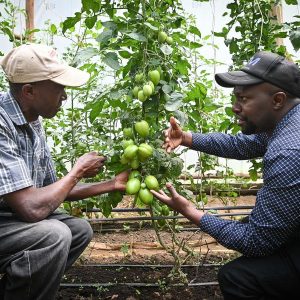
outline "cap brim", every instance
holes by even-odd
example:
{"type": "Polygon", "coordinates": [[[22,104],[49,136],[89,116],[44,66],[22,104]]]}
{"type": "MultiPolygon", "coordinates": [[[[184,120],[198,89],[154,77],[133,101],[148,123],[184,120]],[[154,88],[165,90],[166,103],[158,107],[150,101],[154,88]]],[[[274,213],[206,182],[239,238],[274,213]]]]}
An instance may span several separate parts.
{"type": "Polygon", "coordinates": [[[69,66],[65,66],[65,71],[61,74],[58,76],[51,78],[50,80],[56,83],[69,87],[76,87],[80,86],[84,84],[88,81],[90,76],[89,73],[80,70],[69,66]]]}
{"type": "Polygon", "coordinates": [[[259,78],[242,71],[231,71],[233,72],[220,73],[216,74],[215,77],[216,82],[221,86],[226,87],[231,87],[249,85],[253,85],[265,82],[263,80],[259,78]]]}

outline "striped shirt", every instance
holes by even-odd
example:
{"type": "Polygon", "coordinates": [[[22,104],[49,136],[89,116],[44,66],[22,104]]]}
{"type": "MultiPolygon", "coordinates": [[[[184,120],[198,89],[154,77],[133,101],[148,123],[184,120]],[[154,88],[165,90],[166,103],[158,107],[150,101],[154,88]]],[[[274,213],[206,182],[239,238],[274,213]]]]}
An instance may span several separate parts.
{"type": "Polygon", "coordinates": [[[2,93],[0,96],[0,182],[0,207],[7,207],[1,197],[6,194],[25,188],[32,186],[38,188],[49,185],[57,180],[50,152],[45,140],[44,131],[42,126],[39,120],[29,123],[26,120],[17,102],[10,93],[2,93]]]}
{"type": "Polygon", "coordinates": [[[255,206],[250,215],[248,223],[222,219],[207,213],[200,220],[200,229],[209,234],[227,248],[236,250],[247,256],[263,256],[271,254],[287,243],[295,239],[299,239],[300,227],[300,105],[297,105],[285,115],[283,119],[278,123],[271,137],[268,138],[265,134],[249,135],[239,134],[235,136],[217,133],[207,134],[193,134],[193,149],[222,157],[240,159],[247,159],[263,157],[263,186],[258,193],[255,206]]]}

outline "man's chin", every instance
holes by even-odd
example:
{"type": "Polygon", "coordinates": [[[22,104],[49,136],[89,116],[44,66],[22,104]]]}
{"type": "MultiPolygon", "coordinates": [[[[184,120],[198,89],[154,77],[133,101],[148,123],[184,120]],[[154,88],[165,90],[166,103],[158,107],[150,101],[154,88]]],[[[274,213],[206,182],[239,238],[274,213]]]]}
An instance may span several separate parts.
{"type": "Polygon", "coordinates": [[[257,133],[256,130],[256,128],[250,127],[242,127],[241,130],[242,133],[246,135],[251,135],[257,133]]]}

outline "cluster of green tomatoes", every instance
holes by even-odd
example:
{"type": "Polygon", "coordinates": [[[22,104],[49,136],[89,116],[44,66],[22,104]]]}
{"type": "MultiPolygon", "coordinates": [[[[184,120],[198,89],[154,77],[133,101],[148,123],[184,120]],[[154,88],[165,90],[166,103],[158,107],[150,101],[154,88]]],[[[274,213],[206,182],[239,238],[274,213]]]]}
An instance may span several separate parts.
{"type": "Polygon", "coordinates": [[[134,97],[141,101],[142,102],[146,101],[155,91],[155,86],[159,83],[161,75],[161,73],[157,70],[150,70],[148,73],[148,81],[142,85],[144,81],[144,75],[143,73],[139,73],[135,75],[135,81],[138,85],[134,87],[132,92],[134,97]]]}
{"type": "Polygon", "coordinates": [[[127,139],[123,140],[123,147],[124,151],[121,156],[120,160],[122,164],[127,164],[132,170],[129,176],[128,181],[126,185],[126,193],[130,195],[135,195],[140,199],[136,199],[136,201],[140,200],[143,204],[150,205],[153,200],[153,196],[149,189],[159,190],[159,184],[157,180],[154,176],[150,175],[146,176],[142,181],[142,174],[137,170],[140,166],[140,163],[144,162],[150,158],[153,154],[153,150],[152,146],[145,142],[138,145],[136,145],[133,139],[135,132],[140,138],[145,138],[149,135],[150,129],[149,124],[144,120],[140,120],[133,125],[134,129],[130,127],[123,129],[123,134],[127,139]]]}

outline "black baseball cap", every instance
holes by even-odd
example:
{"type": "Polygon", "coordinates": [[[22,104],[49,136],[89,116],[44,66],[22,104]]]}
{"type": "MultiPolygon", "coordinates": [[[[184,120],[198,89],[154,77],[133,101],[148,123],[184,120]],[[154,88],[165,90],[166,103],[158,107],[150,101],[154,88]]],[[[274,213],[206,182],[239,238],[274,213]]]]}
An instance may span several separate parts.
{"type": "Polygon", "coordinates": [[[215,75],[216,82],[223,87],[229,87],[253,85],[265,82],[270,83],[295,96],[300,97],[300,69],[296,64],[287,60],[283,57],[274,53],[265,51],[261,51],[256,53],[245,66],[238,71],[234,71],[223,73],[219,73],[215,75]]]}

